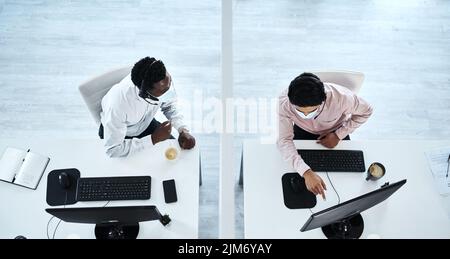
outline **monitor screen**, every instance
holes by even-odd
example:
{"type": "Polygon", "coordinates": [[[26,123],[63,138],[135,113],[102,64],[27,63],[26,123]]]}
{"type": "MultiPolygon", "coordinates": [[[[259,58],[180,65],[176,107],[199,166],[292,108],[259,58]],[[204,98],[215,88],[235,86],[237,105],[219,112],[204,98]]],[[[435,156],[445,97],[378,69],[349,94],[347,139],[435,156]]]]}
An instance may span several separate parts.
{"type": "Polygon", "coordinates": [[[139,222],[159,220],[164,227],[172,221],[168,215],[162,215],[159,211],[156,206],[122,206],[120,207],[96,207],[74,208],[64,208],[46,209],[46,212],[66,222],[92,224],[96,224],[94,232],[97,239],[133,239],[137,238],[139,231],[139,222]]]}
{"type": "Polygon", "coordinates": [[[372,207],[385,200],[389,197],[395,192],[402,186],[406,183],[406,179],[401,181],[400,181],[393,184],[389,184],[380,188],[376,190],[352,199],[345,202],[315,213],[310,216],[310,217],[301,229],[302,232],[321,227],[331,224],[358,214],[372,207]]]}
{"type": "Polygon", "coordinates": [[[56,217],[61,219],[66,222],[95,224],[119,222],[124,223],[132,223],[155,220],[160,220],[161,215],[156,206],[124,206],[122,207],[98,207],[76,208],[64,208],[46,209],[46,211],[56,217]]]}

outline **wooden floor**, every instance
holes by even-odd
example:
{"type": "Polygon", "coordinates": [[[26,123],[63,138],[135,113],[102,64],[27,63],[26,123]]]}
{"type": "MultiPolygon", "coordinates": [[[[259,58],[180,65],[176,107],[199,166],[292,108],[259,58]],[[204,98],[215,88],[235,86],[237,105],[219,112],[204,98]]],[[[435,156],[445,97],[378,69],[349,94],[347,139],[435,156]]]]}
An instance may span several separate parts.
{"type": "MultiPolygon", "coordinates": [[[[450,139],[450,2],[433,0],[409,1],[360,1],[234,0],[234,21],[235,95],[245,97],[275,97],[297,75],[303,71],[317,69],[343,69],[363,71],[367,77],[360,94],[374,106],[375,112],[367,124],[353,134],[353,139],[450,139]]],[[[201,89],[207,95],[219,97],[220,91],[220,1],[185,1],[181,0],[157,1],[125,0],[96,1],[0,0],[0,137],[52,137],[61,138],[92,137],[96,132],[95,126],[77,90],[78,85],[91,76],[119,66],[131,64],[140,58],[149,55],[163,59],[172,74],[179,96],[190,99],[194,89],[201,89]]],[[[200,192],[200,238],[218,238],[218,150],[219,138],[217,134],[197,134],[202,153],[204,182],[200,192]]],[[[237,237],[243,237],[243,206],[242,189],[238,186],[236,190],[236,225],[237,237]]],[[[257,136],[240,134],[235,139],[237,169],[242,139],[257,136]]]]}

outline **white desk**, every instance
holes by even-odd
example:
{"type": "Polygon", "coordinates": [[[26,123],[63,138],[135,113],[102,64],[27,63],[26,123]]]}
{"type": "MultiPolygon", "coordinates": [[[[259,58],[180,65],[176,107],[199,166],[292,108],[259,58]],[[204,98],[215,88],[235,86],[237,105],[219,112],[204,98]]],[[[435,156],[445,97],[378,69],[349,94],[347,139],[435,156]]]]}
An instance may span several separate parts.
{"type": "MultiPolygon", "coordinates": [[[[138,238],[198,238],[199,180],[199,151],[197,147],[190,151],[182,150],[177,161],[167,161],[164,157],[164,150],[170,144],[166,141],[157,144],[154,149],[148,149],[127,158],[108,158],[105,154],[102,141],[97,139],[83,140],[55,140],[48,139],[32,141],[0,141],[0,153],[8,146],[26,149],[30,148],[35,152],[49,156],[51,160],[36,190],[32,190],[6,183],[0,181],[0,238],[13,238],[18,235],[22,235],[28,238],[46,238],[46,227],[51,215],[44,210],[51,207],[46,202],[47,175],[52,169],[77,168],[81,173],[81,177],[148,175],[152,176],[151,189],[151,199],[142,201],[112,201],[106,206],[156,205],[162,214],[168,214],[172,220],[171,224],[165,227],[158,221],[141,222],[138,238]],[[178,202],[169,204],[165,203],[161,181],[174,178],[176,183],[178,202]]],[[[62,222],[57,230],[55,238],[79,237],[84,238],[94,238],[94,225],[88,224],[79,224],[62,222]]],[[[80,202],[66,207],[97,207],[107,204],[103,202],[80,202]]],[[[53,219],[50,229],[50,238],[58,220],[53,219]]]]}
{"type": "MultiPolygon", "coordinates": [[[[343,141],[335,149],[358,149],[364,151],[366,168],[373,162],[382,162],[386,168],[386,175],[376,182],[365,180],[366,173],[328,173],[341,198],[342,202],[376,189],[388,181],[392,183],[407,178],[407,183],[389,198],[385,201],[361,213],[364,220],[364,231],[361,238],[365,238],[372,233],[384,238],[450,238],[450,197],[440,196],[435,188],[424,153],[424,151],[434,147],[450,146],[450,142],[382,141],[343,141]]],[[[243,151],[245,238],[325,238],[320,228],[304,232],[299,231],[311,214],[308,209],[289,209],[284,205],[281,181],[282,174],[294,171],[287,163],[283,161],[276,145],[263,145],[256,141],[245,141],[243,151]]],[[[319,173],[327,186],[327,202],[317,196],[317,205],[311,210],[315,212],[337,204],[337,198],[325,173],[319,173]]],[[[312,141],[295,141],[296,148],[313,149],[324,148],[312,141]]]]}

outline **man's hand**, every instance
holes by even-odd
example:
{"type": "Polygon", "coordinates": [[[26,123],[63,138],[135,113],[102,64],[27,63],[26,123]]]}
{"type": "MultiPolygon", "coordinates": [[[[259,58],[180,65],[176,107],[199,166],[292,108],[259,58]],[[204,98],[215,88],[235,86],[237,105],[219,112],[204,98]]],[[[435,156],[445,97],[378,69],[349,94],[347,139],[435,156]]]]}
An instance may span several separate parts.
{"type": "Polygon", "coordinates": [[[321,177],[316,174],[315,172],[310,169],[304,173],[303,178],[304,176],[306,186],[308,190],[316,195],[320,194],[324,200],[326,199],[325,194],[326,186],[321,177]]]}
{"type": "Polygon", "coordinates": [[[332,132],[333,133],[330,133],[319,136],[317,143],[319,143],[328,148],[333,148],[338,144],[340,140],[336,133],[332,132]]]}
{"type": "Polygon", "coordinates": [[[172,129],[170,121],[166,121],[162,123],[161,123],[155,130],[151,136],[151,137],[153,144],[163,141],[170,138],[171,134],[171,129],[172,129]]]}
{"type": "Polygon", "coordinates": [[[195,145],[195,138],[187,132],[186,131],[182,131],[179,135],[178,141],[181,148],[184,149],[192,149],[195,145]]]}

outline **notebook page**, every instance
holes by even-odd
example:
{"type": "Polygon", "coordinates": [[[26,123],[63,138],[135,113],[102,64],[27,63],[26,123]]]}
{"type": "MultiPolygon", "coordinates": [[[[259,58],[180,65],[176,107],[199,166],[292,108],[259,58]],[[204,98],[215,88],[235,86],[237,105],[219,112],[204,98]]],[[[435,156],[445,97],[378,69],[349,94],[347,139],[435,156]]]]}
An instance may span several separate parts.
{"type": "Polygon", "coordinates": [[[14,177],[19,170],[27,153],[26,151],[20,149],[8,147],[3,154],[3,155],[0,160],[0,179],[4,180],[5,181],[12,182],[14,177]]]}
{"type": "Polygon", "coordinates": [[[36,188],[41,177],[49,161],[49,158],[32,152],[28,152],[26,156],[23,164],[16,177],[15,183],[24,186],[31,188],[36,188]]]}

